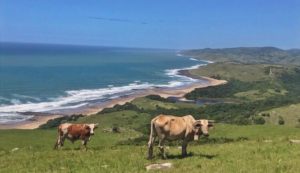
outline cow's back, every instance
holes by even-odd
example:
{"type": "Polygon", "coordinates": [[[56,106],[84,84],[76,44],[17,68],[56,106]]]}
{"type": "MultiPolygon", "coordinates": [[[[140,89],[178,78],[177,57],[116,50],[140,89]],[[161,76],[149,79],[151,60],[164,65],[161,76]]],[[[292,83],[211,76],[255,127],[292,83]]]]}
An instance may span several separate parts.
{"type": "Polygon", "coordinates": [[[183,117],[179,117],[168,115],[160,115],[153,119],[153,122],[157,135],[161,137],[165,137],[168,139],[177,139],[182,137],[182,139],[185,135],[187,127],[186,121],[183,117]]]}
{"type": "Polygon", "coordinates": [[[73,124],[69,126],[68,129],[68,136],[72,138],[78,139],[82,137],[88,137],[89,135],[89,127],[85,125],[81,124],[73,124]]]}

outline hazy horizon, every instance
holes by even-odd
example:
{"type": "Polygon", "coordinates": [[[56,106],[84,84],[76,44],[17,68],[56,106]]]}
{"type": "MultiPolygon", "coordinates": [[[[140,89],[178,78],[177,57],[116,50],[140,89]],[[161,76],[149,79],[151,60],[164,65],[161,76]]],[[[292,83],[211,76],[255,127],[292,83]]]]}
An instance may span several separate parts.
{"type": "Polygon", "coordinates": [[[0,41],[0,45],[3,44],[24,44],[49,45],[55,45],[60,46],[58,45],[65,46],[73,46],[92,47],[106,47],[117,48],[136,49],[144,49],[163,50],[167,50],[180,51],[184,50],[203,49],[221,49],[240,48],[265,48],[270,47],[277,48],[283,50],[287,50],[300,49],[300,47],[285,48],[272,46],[264,45],[266,46],[245,46],[227,47],[217,47],[213,48],[209,47],[188,48],[179,49],[173,48],[167,48],[149,47],[139,47],[119,46],[101,45],[95,45],[83,44],[61,43],[53,43],[35,42],[14,42],[0,41]]]}

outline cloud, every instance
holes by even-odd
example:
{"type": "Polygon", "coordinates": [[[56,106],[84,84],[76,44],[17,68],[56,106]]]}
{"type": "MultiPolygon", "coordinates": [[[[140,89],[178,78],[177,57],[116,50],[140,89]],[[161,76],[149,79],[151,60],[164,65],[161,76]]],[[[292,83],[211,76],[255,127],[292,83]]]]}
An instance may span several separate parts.
{"type": "Polygon", "coordinates": [[[148,22],[144,21],[137,21],[128,19],[120,18],[115,18],[99,17],[88,17],[91,19],[95,20],[99,20],[113,22],[129,23],[138,24],[148,24],[148,22]]]}

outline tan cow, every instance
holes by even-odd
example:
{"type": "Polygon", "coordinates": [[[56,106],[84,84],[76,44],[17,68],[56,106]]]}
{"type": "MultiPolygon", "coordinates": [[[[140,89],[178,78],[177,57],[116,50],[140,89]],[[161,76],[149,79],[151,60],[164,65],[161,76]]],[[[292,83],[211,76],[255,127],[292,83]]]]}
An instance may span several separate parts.
{"type": "Polygon", "coordinates": [[[209,136],[208,131],[210,127],[213,127],[213,121],[204,119],[196,120],[191,115],[187,115],[182,117],[178,117],[170,115],[159,115],[151,120],[151,131],[148,144],[148,159],[151,159],[153,155],[153,144],[157,135],[159,139],[159,148],[162,154],[163,158],[167,158],[164,151],[164,140],[183,140],[182,147],[182,155],[183,157],[187,155],[187,151],[186,150],[188,142],[192,140],[198,140],[199,136],[203,134],[205,136],[209,136]]]}
{"type": "Polygon", "coordinates": [[[87,141],[89,141],[92,134],[93,136],[94,134],[94,130],[97,128],[98,124],[79,124],[63,123],[65,124],[61,124],[58,128],[58,137],[54,147],[54,149],[58,149],[58,148],[63,146],[64,145],[64,141],[66,138],[68,139],[73,143],[77,140],[82,140],[82,145],[86,148],[87,141]]]}

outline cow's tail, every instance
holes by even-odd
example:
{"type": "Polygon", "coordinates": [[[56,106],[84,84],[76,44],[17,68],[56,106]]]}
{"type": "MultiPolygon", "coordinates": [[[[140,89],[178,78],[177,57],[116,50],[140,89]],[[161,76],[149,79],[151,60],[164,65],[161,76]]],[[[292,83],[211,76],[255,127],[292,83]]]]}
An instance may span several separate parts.
{"type": "Polygon", "coordinates": [[[150,128],[150,132],[148,146],[148,159],[151,159],[153,155],[153,144],[155,140],[156,135],[155,128],[155,122],[156,118],[151,120],[150,128]]]}
{"type": "Polygon", "coordinates": [[[58,136],[54,146],[54,149],[58,149],[59,144],[60,146],[61,140],[61,127],[59,126],[57,130],[58,134],[58,136]]]}
{"type": "Polygon", "coordinates": [[[149,143],[150,141],[153,142],[153,141],[156,136],[155,129],[154,131],[155,127],[155,120],[157,119],[152,119],[150,126],[150,130],[149,143]]]}

